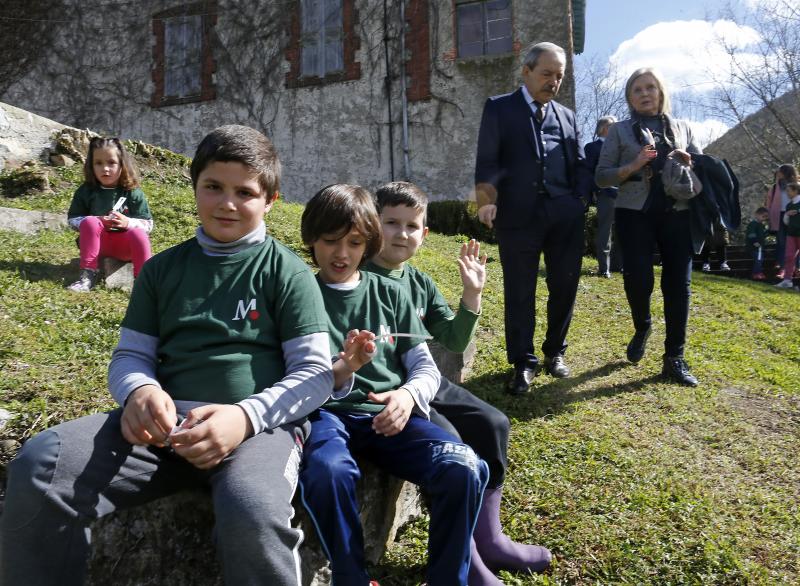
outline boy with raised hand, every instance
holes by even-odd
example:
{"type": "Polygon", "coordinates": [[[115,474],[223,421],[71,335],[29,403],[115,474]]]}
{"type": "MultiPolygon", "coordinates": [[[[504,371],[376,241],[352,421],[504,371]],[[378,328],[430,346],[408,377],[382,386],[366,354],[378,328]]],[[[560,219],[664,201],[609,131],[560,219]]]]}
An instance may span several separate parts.
{"type": "MultiPolygon", "coordinates": [[[[407,264],[422,244],[427,233],[427,195],[415,185],[407,182],[391,182],[377,189],[376,194],[384,241],[381,251],[370,259],[363,269],[398,280],[403,284],[427,330],[443,347],[455,352],[463,352],[474,335],[480,313],[482,292],[486,281],[485,256],[480,257],[480,245],[473,240],[462,245],[458,261],[463,287],[461,300],[457,313],[452,311],[429,275],[407,264]]],[[[552,554],[544,547],[515,543],[503,533],[499,518],[502,488],[507,462],[507,449],[510,424],[507,417],[500,411],[442,376],[440,387],[431,403],[431,420],[462,439],[489,465],[490,475],[475,530],[469,580],[470,586],[501,584],[493,573],[502,570],[541,572],[549,566],[552,554]]]]}
{"type": "Polygon", "coordinates": [[[310,427],[305,417],[330,396],[334,382],[331,363],[327,319],[314,275],[301,259],[266,233],[264,218],[279,193],[280,164],[272,143],[260,132],[240,125],[216,128],[201,141],[190,169],[200,221],[196,236],[151,258],[136,281],[109,368],[109,389],[121,407],[109,413],[96,414],[57,425],[29,440],[9,467],[7,494],[0,534],[0,584],[83,584],[89,551],[90,521],[116,510],[138,505],[184,489],[208,485],[215,509],[217,542],[226,584],[300,585],[299,545],[303,534],[290,526],[302,448],[310,427]]]}

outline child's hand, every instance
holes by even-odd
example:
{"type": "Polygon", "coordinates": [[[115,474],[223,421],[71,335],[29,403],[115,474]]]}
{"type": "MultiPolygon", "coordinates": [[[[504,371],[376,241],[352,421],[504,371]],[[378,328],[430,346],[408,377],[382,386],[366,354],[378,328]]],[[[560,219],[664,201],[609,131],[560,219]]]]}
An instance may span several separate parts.
{"type": "Polygon", "coordinates": [[[403,430],[411,415],[414,405],[414,400],[410,392],[404,389],[398,389],[381,393],[369,393],[368,398],[371,402],[385,405],[385,407],[373,420],[372,428],[376,433],[381,434],[387,437],[394,436],[403,430]]]}
{"type": "Polygon", "coordinates": [[[103,218],[103,223],[106,228],[111,229],[124,230],[128,228],[129,220],[127,216],[119,212],[111,211],[108,215],[103,218]]]}
{"type": "Polygon", "coordinates": [[[793,216],[797,214],[798,214],[798,210],[793,210],[795,209],[787,211],[784,213],[788,216],[793,216]]]}
{"type": "Polygon", "coordinates": [[[462,245],[458,261],[463,287],[462,300],[465,306],[477,313],[480,309],[481,293],[485,285],[486,279],[486,267],[487,255],[480,256],[480,243],[473,239],[462,245]]]}
{"type": "Polygon", "coordinates": [[[210,404],[190,410],[181,426],[186,431],[179,431],[170,435],[171,444],[176,453],[200,469],[210,469],[218,464],[248,437],[254,433],[248,417],[243,409],[235,405],[210,404]]]}
{"type": "Polygon", "coordinates": [[[339,359],[344,361],[348,367],[352,372],[356,372],[363,366],[371,361],[377,349],[375,341],[376,337],[375,334],[367,330],[356,330],[349,331],[344,342],[344,350],[338,354],[339,359]]]}
{"type": "Polygon", "coordinates": [[[153,385],[145,385],[136,389],[129,395],[124,408],[121,420],[121,430],[124,438],[130,443],[136,445],[154,445],[162,447],[166,439],[177,420],[176,409],[171,397],[162,389],[153,385]]]}

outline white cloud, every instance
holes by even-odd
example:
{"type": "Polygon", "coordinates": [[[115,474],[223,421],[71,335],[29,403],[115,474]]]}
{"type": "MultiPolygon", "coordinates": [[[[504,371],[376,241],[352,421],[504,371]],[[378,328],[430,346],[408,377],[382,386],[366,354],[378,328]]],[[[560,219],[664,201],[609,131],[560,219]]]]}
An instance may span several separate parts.
{"type": "Polygon", "coordinates": [[[713,119],[706,119],[701,121],[689,120],[690,125],[694,136],[700,147],[703,148],[721,136],[729,130],[729,126],[719,120],[713,119]]]}
{"type": "Polygon", "coordinates": [[[653,67],[660,71],[672,92],[678,92],[684,89],[700,92],[713,89],[711,78],[726,79],[730,68],[730,60],[720,43],[713,41],[721,38],[730,46],[736,49],[741,60],[755,62],[757,56],[747,53],[746,49],[761,40],[758,32],[747,26],[742,26],[728,20],[705,21],[699,20],[661,22],[643,29],[632,38],[621,43],[610,60],[624,80],[635,69],[642,67],[653,67]]]}

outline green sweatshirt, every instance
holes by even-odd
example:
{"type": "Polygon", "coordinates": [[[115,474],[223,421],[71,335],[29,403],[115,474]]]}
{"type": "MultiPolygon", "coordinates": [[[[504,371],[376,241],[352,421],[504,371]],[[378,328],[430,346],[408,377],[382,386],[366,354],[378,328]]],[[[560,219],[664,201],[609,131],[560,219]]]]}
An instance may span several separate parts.
{"type": "Polygon", "coordinates": [[[393,270],[381,267],[370,260],[364,267],[364,271],[370,271],[398,281],[412,300],[418,316],[422,319],[424,326],[437,342],[452,352],[462,352],[466,349],[476,330],[479,314],[472,311],[460,303],[458,311],[454,314],[430,276],[406,263],[401,269],[393,270]]]}
{"type": "MultiPolygon", "coordinates": [[[[400,286],[393,281],[361,270],[361,280],[355,288],[350,290],[339,290],[331,288],[317,278],[330,323],[329,331],[331,346],[331,353],[334,357],[342,349],[345,336],[352,329],[367,329],[378,335],[398,332],[425,335],[422,325],[415,313],[412,303],[400,286]]],[[[330,400],[323,406],[328,409],[346,411],[380,412],[385,406],[367,402],[367,394],[371,392],[380,393],[399,388],[406,382],[407,375],[402,360],[404,354],[425,340],[421,337],[389,337],[378,341],[376,354],[371,361],[356,372],[353,390],[342,400],[330,400]]]]}

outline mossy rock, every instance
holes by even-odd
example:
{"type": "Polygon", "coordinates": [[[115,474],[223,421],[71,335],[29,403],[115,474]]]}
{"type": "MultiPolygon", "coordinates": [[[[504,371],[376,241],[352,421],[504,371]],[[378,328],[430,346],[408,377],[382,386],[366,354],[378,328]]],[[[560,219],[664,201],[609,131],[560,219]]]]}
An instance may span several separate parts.
{"type": "Polygon", "coordinates": [[[71,128],[65,128],[53,134],[54,149],[56,154],[63,154],[77,161],[84,162],[88,151],[90,139],[98,135],[88,130],[82,130],[71,128]]]}
{"type": "Polygon", "coordinates": [[[0,195],[7,197],[16,197],[36,192],[45,192],[50,190],[50,184],[47,171],[34,162],[28,162],[18,169],[14,169],[0,173],[0,195]]]}
{"type": "Polygon", "coordinates": [[[187,167],[191,164],[191,159],[183,155],[171,151],[167,149],[139,141],[131,140],[125,140],[125,147],[131,154],[140,159],[152,159],[161,163],[172,164],[183,167],[187,167]]]}

